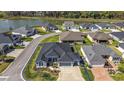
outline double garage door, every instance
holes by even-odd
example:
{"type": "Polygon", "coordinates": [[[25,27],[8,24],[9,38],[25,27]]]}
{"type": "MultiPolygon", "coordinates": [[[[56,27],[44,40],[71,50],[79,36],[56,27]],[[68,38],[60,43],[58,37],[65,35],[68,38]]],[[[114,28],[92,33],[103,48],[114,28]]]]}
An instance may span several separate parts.
{"type": "Polygon", "coordinates": [[[71,66],[71,63],[60,63],[60,66],[71,66]]]}

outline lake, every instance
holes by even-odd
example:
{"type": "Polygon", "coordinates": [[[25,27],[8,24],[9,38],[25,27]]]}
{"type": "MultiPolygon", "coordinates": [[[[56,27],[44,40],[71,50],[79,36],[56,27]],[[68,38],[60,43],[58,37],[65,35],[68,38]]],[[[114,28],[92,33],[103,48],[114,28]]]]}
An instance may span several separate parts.
{"type": "Polygon", "coordinates": [[[10,31],[10,28],[15,29],[20,27],[25,26],[27,25],[31,27],[34,26],[40,26],[41,22],[42,23],[40,20],[36,19],[27,19],[25,20],[0,20],[0,33],[6,32],[10,31]]]}

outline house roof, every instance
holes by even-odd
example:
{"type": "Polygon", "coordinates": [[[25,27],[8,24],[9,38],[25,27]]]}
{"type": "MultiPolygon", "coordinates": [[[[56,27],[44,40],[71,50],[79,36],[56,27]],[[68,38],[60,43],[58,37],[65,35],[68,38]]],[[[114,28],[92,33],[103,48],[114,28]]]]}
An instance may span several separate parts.
{"type": "Polygon", "coordinates": [[[47,61],[46,58],[49,56],[55,56],[59,59],[56,61],[58,61],[61,62],[59,61],[68,62],[66,61],[72,62],[76,60],[80,60],[80,58],[78,54],[73,53],[69,44],[67,43],[45,43],[40,51],[39,55],[36,62],[40,62],[40,60],[47,61]]]}
{"type": "Polygon", "coordinates": [[[97,32],[93,33],[89,33],[90,36],[95,40],[111,40],[112,39],[108,34],[101,32],[97,32]]]}
{"type": "Polygon", "coordinates": [[[120,39],[120,40],[124,40],[124,32],[114,32],[110,34],[112,35],[120,39]]]}
{"type": "Polygon", "coordinates": [[[124,27],[124,22],[118,22],[116,23],[113,24],[120,27],[124,27]]]}
{"type": "Polygon", "coordinates": [[[3,34],[0,34],[0,44],[5,43],[12,43],[12,41],[10,37],[3,34]]]}
{"type": "Polygon", "coordinates": [[[64,21],[63,25],[66,26],[74,26],[74,22],[72,21],[64,21]]]}
{"type": "Polygon", "coordinates": [[[24,26],[19,28],[18,28],[12,31],[13,32],[23,34],[25,34],[26,36],[27,32],[32,31],[33,28],[24,26]]]}
{"type": "Polygon", "coordinates": [[[83,37],[84,33],[78,32],[64,32],[60,34],[60,40],[63,41],[82,41],[83,40],[82,35],[83,37]]]}
{"type": "Polygon", "coordinates": [[[109,28],[107,27],[111,28],[115,28],[115,26],[111,24],[107,23],[98,23],[97,25],[101,27],[102,28],[109,28]]]}
{"type": "Polygon", "coordinates": [[[83,49],[91,65],[101,65],[105,64],[106,60],[102,57],[105,55],[114,57],[118,57],[118,55],[110,48],[104,45],[98,44],[94,44],[96,45],[90,46],[89,45],[83,46],[83,49]]]}
{"type": "Polygon", "coordinates": [[[124,49],[124,43],[120,43],[119,46],[120,47],[124,49]]]}

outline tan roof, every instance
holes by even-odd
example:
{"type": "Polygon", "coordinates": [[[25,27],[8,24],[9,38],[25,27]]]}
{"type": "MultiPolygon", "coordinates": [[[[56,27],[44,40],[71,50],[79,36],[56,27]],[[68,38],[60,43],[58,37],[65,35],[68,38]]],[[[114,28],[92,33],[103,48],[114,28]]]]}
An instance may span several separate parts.
{"type": "Polygon", "coordinates": [[[111,40],[112,39],[108,34],[101,32],[98,32],[94,33],[90,33],[89,35],[95,40],[111,40]]]}
{"type": "Polygon", "coordinates": [[[77,32],[63,32],[60,36],[60,40],[63,41],[82,41],[82,37],[84,34],[85,33],[77,32]]]}

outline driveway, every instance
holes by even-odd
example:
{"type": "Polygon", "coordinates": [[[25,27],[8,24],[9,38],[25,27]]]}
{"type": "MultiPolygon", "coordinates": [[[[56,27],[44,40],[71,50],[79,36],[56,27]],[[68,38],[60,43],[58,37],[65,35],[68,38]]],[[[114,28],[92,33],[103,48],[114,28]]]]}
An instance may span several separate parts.
{"type": "Polygon", "coordinates": [[[112,79],[109,75],[106,69],[105,68],[101,68],[100,67],[96,68],[93,68],[91,69],[93,74],[95,77],[95,81],[112,81],[112,79]]]}
{"type": "Polygon", "coordinates": [[[24,49],[16,49],[11,52],[6,54],[8,55],[6,56],[10,56],[17,57],[21,54],[24,49]]]}
{"type": "Polygon", "coordinates": [[[84,79],[82,77],[79,67],[61,67],[60,69],[61,71],[59,75],[58,81],[83,81],[84,79]]]}

